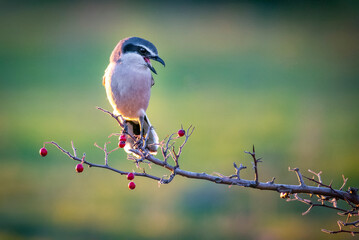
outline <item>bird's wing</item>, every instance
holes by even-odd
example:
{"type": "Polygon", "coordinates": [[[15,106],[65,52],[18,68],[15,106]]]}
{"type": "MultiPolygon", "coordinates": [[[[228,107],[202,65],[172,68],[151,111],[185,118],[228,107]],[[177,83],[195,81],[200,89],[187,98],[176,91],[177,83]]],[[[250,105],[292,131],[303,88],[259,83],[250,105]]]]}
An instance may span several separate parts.
{"type": "Polygon", "coordinates": [[[153,76],[151,74],[151,87],[154,86],[155,83],[154,80],[153,76]]]}

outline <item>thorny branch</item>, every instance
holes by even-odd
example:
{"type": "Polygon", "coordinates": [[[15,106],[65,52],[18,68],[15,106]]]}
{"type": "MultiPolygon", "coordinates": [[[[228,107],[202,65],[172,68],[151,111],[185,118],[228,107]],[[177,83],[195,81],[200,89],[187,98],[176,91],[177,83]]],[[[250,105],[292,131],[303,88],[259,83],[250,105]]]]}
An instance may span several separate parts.
{"type": "MultiPolygon", "coordinates": [[[[347,217],[345,222],[338,220],[339,231],[333,231],[322,229],[323,232],[332,234],[341,233],[349,233],[353,235],[358,234],[359,232],[342,228],[347,227],[355,228],[359,227],[359,220],[349,221],[354,217],[358,218],[359,202],[358,189],[350,187],[346,192],[343,189],[348,179],[343,176],[343,185],[337,190],[332,187],[332,182],[328,185],[323,183],[321,177],[322,171],[317,173],[311,170],[307,170],[314,176],[310,177],[303,176],[298,168],[289,169],[289,171],[294,171],[298,179],[298,185],[279,184],[274,183],[275,177],[271,181],[263,182],[259,182],[258,165],[262,158],[257,158],[254,146],[252,152],[244,151],[251,156],[253,160],[254,180],[246,180],[240,178],[240,171],[248,168],[241,163],[238,167],[237,163],[233,163],[235,173],[228,176],[219,173],[211,174],[187,171],[180,168],[179,160],[183,149],[188,140],[193,133],[194,127],[190,126],[185,133],[185,137],[182,143],[176,152],[175,143],[180,137],[173,133],[159,143],[160,150],[162,154],[163,160],[158,159],[154,156],[145,148],[146,140],[138,139],[127,132],[126,124],[122,116],[117,116],[107,110],[97,107],[100,110],[114,118],[122,129],[122,134],[126,134],[136,142],[131,150],[133,156],[129,155],[128,159],[133,161],[142,172],[133,172],[135,176],[144,177],[158,181],[159,184],[169,184],[178,175],[189,178],[207,180],[218,184],[233,185],[263,190],[268,190],[280,192],[280,197],[288,200],[286,201],[298,201],[310,206],[302,215],[309,213],[315,207],[323,207],[336,210],[339,214],[347,217]],[[145,169],[140,167],[141,164],[153,164],[164,168],[170,171],[170,175],[160,177],[146,173],[145,169]],[[337,202],[340,200],[345,201],[348,205],[346,209],[338,207],[337,202]],[[310,183],[317,184],[314,186],[305,184],[304,179],[307,179],[310,183]],[[310,199],[300,197],[299,194],[306,194],[310,199]],[[174,161],[173,165],[168,162],[170,158],[174,161]],[[313,202],[313,194],[315,199],[318,203],[313,202]]],[[[103,151],[105,155],[105,165],[95,164],[87,161],[84,153],[82,158],[77,157],[77,151],[72,141],[71,144],[73,150],[73,154],[67,151],[54,141],[44,143],[53,145],[56,147],[70,158],[92,167],[102,168],[113,171],[122,175],[126,175],[131,172],[117,169],[110,166],[108,160],[109,155],[113,152],[119,149],[119,147],[111,150],[107,149],[107,143],[105,143],[103,148],[99,146],[95,143],[95,146],[103,151]]],[[[110,136],[121,134],[111,134],[110,136]]]]}

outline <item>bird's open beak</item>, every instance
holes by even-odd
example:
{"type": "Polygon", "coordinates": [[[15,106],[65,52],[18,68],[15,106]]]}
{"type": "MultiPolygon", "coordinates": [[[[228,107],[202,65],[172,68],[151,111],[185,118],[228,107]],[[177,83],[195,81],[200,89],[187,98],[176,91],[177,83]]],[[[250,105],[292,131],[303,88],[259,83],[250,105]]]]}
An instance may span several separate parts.
{"type": "Polygon", "coordinates": [[[156,57],[152,57],[150,58],[160,63],[165,67],[165,63],[163,59],[162,59],[158,56],[154,56],[156,57]]]}
{"type": "MultiPolygon", "coordinates": [[[[162,59],[158,56],[150,56],[147,58],[153,59],[153,60],[158,62],[162,64],[164,67],[165,65],[165,63],[163,59],[162,59]]],[[[156,70],[154,68],[150,62],[151,61],[146,61],[148,67],[153,73],[157,74],[156,70]]]]}

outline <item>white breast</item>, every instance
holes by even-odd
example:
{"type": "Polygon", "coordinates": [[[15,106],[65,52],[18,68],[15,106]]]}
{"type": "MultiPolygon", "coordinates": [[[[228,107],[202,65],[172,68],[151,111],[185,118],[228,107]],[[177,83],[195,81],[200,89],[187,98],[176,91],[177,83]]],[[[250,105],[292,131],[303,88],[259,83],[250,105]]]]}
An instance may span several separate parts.
{"type": "Polygon", "coordinates": [[[125,119],[132,120],[138,120],[139,116],[144,116],[148,106],[150,98],[151,82],[152,76],[143,58],[137,54],[128,53],[125,57],[121,57],[121,62],[117,63],[110,63],[105,72],[105,86],[108,98],[116,114],[121,114],[125,119]]]}

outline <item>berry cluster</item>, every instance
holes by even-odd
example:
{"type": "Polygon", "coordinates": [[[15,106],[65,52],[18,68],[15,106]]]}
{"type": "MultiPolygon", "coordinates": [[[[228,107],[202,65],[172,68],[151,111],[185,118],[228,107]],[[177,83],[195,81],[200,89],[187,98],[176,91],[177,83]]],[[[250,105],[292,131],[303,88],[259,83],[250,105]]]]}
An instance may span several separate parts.
{"type": "Polygon", "coordinates": [[[126,144],[126,141],[127,139],[125,134],[124,134],[120,136],[119,147],[120,148],[124,148],[126,144]]]}
{"type": "Polygon", "coordinates": [[[128,173],[127,178],[127,179],[131,181],[131,183],[130,181],[128,185],[129,189],[133,190],[134,188],[135,190],[136,184],[132,181],[130,180],[133,180],[135,176],[134,173],[130,172],[132,173],[128,173]]]}

